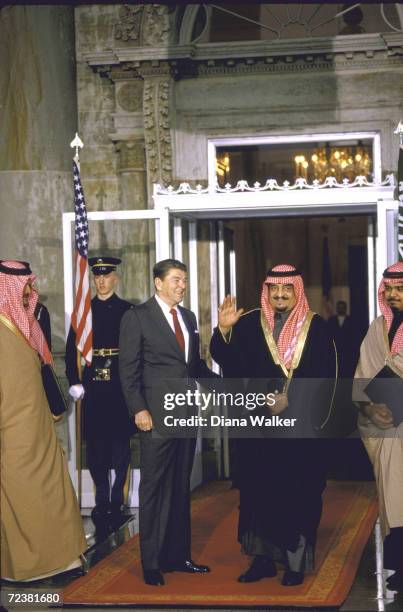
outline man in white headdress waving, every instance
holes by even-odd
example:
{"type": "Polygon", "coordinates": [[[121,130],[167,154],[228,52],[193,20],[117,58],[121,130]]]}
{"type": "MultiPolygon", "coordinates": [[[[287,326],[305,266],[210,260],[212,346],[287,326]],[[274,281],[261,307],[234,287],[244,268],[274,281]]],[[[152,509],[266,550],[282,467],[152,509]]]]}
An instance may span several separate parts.
{"type": "Polygon", "coordinates": [[[222,366],[225,378],[248,379],[248,391],[255,385],[278,385],[275,404],[266,410],[267,415],[295,416],[299,423],[299,430],[268,439],[258,430],[255,438],[238,440],[240,503],[238,538],[244,553],[254,557],[250,568],[237,579],[241,582],[252,582],[277,575],[275,561],[282,562],[287,567],[281,582],[285,587],[303,583],[304,572],[313,569],[316,535],[322,508],[322,492],[326,484],[325,440],[315,439],[328,414],[331,400],[323,389],[326,379],[331,381],[332,392],[336,369],[336,354],[324,320],[310,310],[300,273],[292,265],[279,265],[269,270],[262,287],[261,307],[244,314],[242,309],[237,310],[234,298],[227,296],[219,310],[219,324],[212,337],[210,348],[213,359],[222,366]]]}

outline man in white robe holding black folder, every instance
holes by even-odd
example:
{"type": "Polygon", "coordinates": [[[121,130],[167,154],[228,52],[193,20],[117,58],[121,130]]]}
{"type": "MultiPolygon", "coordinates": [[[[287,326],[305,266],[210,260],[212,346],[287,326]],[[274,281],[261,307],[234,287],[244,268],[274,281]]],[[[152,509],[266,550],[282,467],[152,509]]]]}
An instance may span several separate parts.
{"type": "Polygon", "coordinates": [[[403,591],[403,397],[401,393],[403,374],[403,261],[389,266],[384,272],[378,291],[378,302],[382,314],[372,322],[361,346],[359,363],[355,374],[354,397],[360,407],[358,423],[363,442],[373,465],[378,492],[381,528],[384,539],[384,568],[396,571],[388,579],[388,589],[403,591]],[[388,379],[387,387],[394,390],[396,400],[380,402],[379,393],[385,385],[384,377],[388,379]]]}

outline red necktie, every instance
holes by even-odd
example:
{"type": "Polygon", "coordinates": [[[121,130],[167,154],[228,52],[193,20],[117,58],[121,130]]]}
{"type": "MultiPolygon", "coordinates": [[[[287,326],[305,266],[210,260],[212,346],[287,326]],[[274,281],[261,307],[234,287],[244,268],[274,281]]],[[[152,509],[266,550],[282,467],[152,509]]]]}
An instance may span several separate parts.
{"type": "Polygon", "coordinates": [[[173,317],[173,321],[174,325],[175,335],[180,348],[185,354],[185,341],[183,333],[178,319],[178,315],[176,309],[172,308],[171,307],[170,313],[173,317]]]}

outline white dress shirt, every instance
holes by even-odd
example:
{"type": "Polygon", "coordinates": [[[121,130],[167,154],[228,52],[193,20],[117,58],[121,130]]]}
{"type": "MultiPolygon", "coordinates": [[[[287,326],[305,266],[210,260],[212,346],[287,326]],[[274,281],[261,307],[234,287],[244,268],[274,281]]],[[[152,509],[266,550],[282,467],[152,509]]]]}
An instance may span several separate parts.
{"type": "MultiPolygon", "coordinates": [[[[155,298],[171,328],[175,334],[175,331],[173,319],[173,315],[170,313],[171,307],[165,302],[155,293],[155,298]]],[[[176,307],[173,308],[177,311],[178,319],[184,337],[185,343],[185,358],[188,362],[189,350],[189,333],[182,316],[180,310],[176,307]]]]}

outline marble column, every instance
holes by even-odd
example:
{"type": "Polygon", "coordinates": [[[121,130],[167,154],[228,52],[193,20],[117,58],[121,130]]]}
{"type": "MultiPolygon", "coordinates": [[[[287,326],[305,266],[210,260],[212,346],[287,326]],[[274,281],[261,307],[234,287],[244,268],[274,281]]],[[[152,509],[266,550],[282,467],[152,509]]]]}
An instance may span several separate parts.
{"type": "MultiPolygon", "coordinates": [[[[146,221],[136,220],[126,224],[122,229],[121,244],[121,252],[124,263],[121,274],[125,293],[136,303],[147,300],[152,289],[150,285],[150,269],[154,262],[154,238],[153,221],[146,221]]],[[[147,209],[146,171],[145,162],[145,146],[144,139],[140,137],[131,140],[115,142],[115,149],[118,154],[117,172],[120,177],[120,201],[124,210],[137,209],[147,209]]]]}

